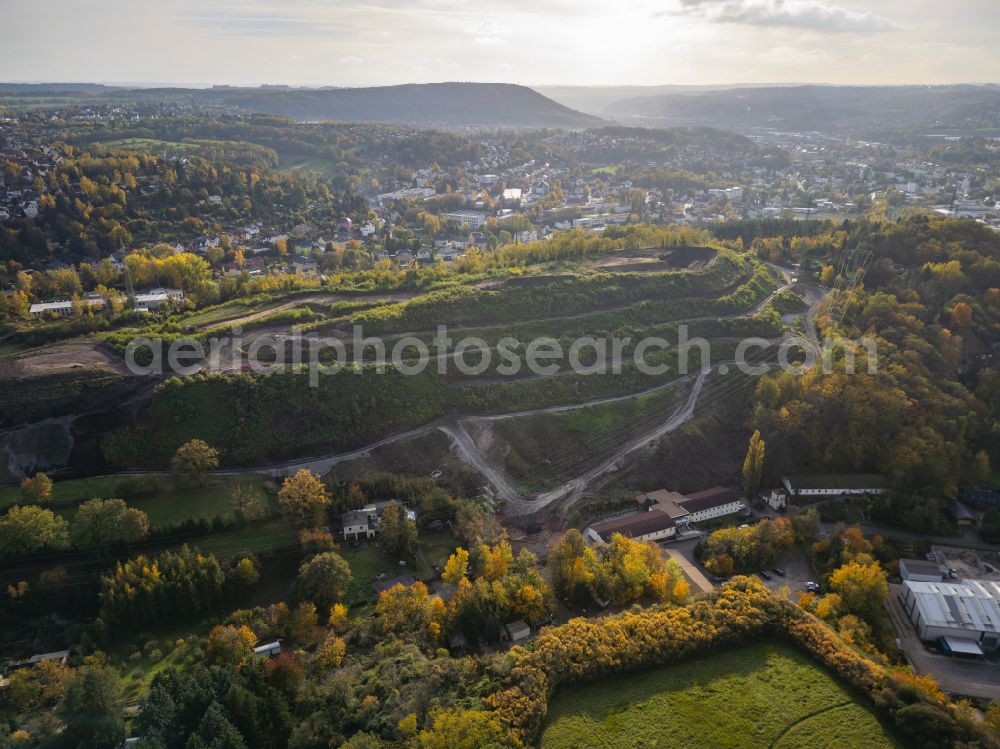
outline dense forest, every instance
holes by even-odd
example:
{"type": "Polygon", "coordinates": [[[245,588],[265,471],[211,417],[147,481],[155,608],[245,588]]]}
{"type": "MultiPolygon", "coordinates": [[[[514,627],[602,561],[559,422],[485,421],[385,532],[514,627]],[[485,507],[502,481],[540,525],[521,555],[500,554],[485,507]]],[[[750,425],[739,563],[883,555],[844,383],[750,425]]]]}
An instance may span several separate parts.
{"type": "MultiPolygon", "coordinates": [[[[937,530],[944,524],[944,501],[961,485],[989,482],[1000,457],[996,426],[1000,403],[996,357],[1000,318],[1000,236],[975,222],[918,217],[894,224],[857,226],[847,244],[856,248],[851,259],[832,253],[823,273],[836,290],[817,320],[824,337],[843,337],[853,342],[868,335],[877,345],[877,373],[868,374],[866,352],[851,342],[846,348],[857,354],[857,373],[846,373],[843,352],[834,356],[834,373],[823,375],[817,367],[801,376],[784,374],[763,378],[756,390],[756,406],[750,419],[768,439],[767,471],[772,479],[792,471],[866,471],[886,473],[895,491],[873,502],[872,517],[885,522],[898,518],[914,529],[937,530]]],[[[763,253],[770,242],[756,239],[763,253]]],[[[796,240],[784,242],[793,254],[796,240]]]]}

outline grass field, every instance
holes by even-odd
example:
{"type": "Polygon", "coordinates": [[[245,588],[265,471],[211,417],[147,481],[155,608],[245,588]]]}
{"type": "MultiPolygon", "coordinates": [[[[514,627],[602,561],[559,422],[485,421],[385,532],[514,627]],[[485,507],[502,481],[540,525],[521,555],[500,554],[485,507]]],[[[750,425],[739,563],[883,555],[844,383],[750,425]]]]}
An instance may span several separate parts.
{"type": "MultiPolygon", "coordinates": [[[[397,560],[385,556],[380,550],[376,542],[363,542],[356,546],[341,544],[337,551],[350,565],[352,573],[352,579],[344,600],[349,606],[356,607],[376,599],[372,586],[378,575],[384,574],[388,577],[409,574],[420,579],[426,571],[419,565],[400,566],[397,560]]],[[[458,543],[448,530],[432,532],[420,532],[419,545],[429,563],[446,561],[458,543]]]]}
{"type": "MultiPolygon", "coordinates": [[[[127,477],[106,476],[54,482],[53,491],[54,511],[71,522],[78,509],[73,504],[96,498],[124,498],[129,506],[146,512],[152,529],[177,525],[188,519],[211,519],[217,516],[230,517],[232,513],[231,495],[232,481],[221,479],[210,479],[206,485],[201,487],[177,487],[171,476],[164,475],[158,478],[156,491],[129,499],[123,490],[123,482],[127,482],[127,477]]],[[[0,487],[0,507],[24,501],[18,486],[0,487]]],[[[262,480],[258,477],[246,477],[240,482],[251,484],[264,494],[262,480]]]]}
{"type": "Polygon", "coordinates": [[[620,675],[589,684],[560,691],[551,701],[547,722],[539,742],[541,749],[580,749],[586,747],[614,749],[714,747],[805,749],[887,749],[901,746],[869,710],[856,702],[856,697],[808,657],[785,646],[772,643],[758,643],[691,662],[645,672],[620,675]]]}

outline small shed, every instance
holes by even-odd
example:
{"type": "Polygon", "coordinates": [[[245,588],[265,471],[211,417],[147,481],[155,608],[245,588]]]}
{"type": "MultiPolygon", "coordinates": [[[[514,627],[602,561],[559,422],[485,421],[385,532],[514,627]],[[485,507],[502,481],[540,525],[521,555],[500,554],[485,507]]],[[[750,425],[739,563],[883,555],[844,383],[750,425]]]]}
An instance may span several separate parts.
{"type": "Polygon", "coordinates": [[[272,658],[278,656],[281,652],[281,640],[275,640],[273,642],[258,646],[254,648],[254,654],[258,656],[272,658]]]}
{"type": "Polygon", "coordinates": [[[511,642],[516,642],[530,637],[531,633],[531,627],[523,620],[516,620],[505,625],[506,632],[511,642]]]}

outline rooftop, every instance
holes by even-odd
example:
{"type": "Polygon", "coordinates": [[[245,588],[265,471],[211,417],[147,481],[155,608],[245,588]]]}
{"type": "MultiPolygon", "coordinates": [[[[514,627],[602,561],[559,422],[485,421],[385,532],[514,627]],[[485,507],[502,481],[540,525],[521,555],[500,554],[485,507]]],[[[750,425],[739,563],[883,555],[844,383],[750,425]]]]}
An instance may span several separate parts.
{"type": "Polygon", "coordinates": [[[611,537],[615,532],[630,538],[656,532],[675,526],[674,520],[663,510],[654,506],[651,510],[609,520],[593,525],[592,530],[596,533],[607,543],[611,537]]]}
{"type": "Polygon", "coordinates": [[[687,495],[678,504],[690,513],[702,511],[741,501],[742,497],[738,491],[721,487],[716,487],[687,495]]]}
{"type": "Polygon", "coordinates": [[[905,568],[908,573],[926,575],[935,575],[941,578],[941,567],[938,563],[927,560],[911,559],[900,559],[900,566],[905,565],[905,568]]]}
{"type": "Polygon", "coordinates": [[[883,489],[886,483],[884,476],[877,474],[811,474],[809,475],[792,475],[785,478],[795,491],[818,489],[834,490],[839,489],[851,490],[870,489],[883,489]]]}
{"type": "Polygon", "coordinates": [[[929,626],[967,630],[971,632],[1000,632],[1000,582],[973,580],[964,580],[957,582],[930,582],[904,581],[902,586],[914,596],[924,622],[929,626]]]}

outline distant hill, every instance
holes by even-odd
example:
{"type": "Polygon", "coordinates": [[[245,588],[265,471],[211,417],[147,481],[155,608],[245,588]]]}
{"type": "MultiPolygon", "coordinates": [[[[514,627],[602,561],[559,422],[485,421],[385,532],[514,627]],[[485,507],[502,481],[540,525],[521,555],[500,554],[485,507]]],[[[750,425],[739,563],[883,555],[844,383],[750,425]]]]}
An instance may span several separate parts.
{"type": "Polygon", "coordinates": [[[584,128],[608,124],[600,118],[577,111],[556,102],[527,87],[509,84],[451,82],[364,88],[331,88],[311,89],[272,86],[259,88],[215,87],[207,89],[163,88],[126,88],[90,86],[73,87],[62,84],[34,85],[0,84],[0,102],[4,96],[17,97],[22,103],[28,97],[43,97],[57,91],[62,97],[73,92],[89,102],[104,99],[152,102],[183,102],[285,116],[300,120],[330,120],[453,127],[584,128]]]}
{"type": "Polygon", "coordinates": [[[732,89],[802,85],[800,82],[787,84],[717,84],[695,85],[668,84],[660,85],[618,85],[588,86],[558,85],[533,87],[540,93],[562,104],[582,112],[602,117],[608,116],[608,109],[611,105],[626,99],[652,97],[670,94],[689,94],[732,89]]]}
{"type": "Polygon", "coordinates": [[[604,112],[618,121],[651,126],[706,125],[735,129],[765,127],[786,130],[848,131],[874,133],[912,129],[916,130],[967,131],[1000,128],[1000,87],[992,85],[850,87],[852,86],[804,86],[747,88],[691,93],[675,93],[627,98],[609,105],[604,112]]]}

